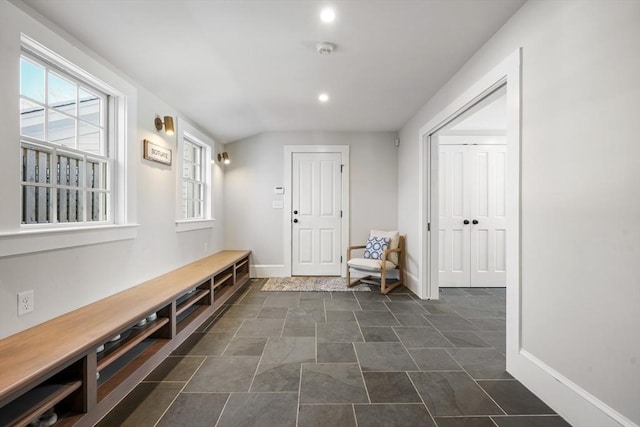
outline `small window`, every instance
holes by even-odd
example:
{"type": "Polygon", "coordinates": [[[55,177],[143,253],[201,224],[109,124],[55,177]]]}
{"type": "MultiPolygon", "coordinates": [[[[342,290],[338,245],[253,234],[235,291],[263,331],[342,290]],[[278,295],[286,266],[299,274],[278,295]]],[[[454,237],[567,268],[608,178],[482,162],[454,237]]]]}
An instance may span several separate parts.
{"type": "Polygon", "coordinates": [[[215,142],[183,119],[178,118],[178,146],[177,150],[178,156],[178,167],[181,173],[177,174],[176,221],[177,232],[193,230],[213,227],[214,220],[212,215],[213,184],[211,155],[215,142]]]}
{"type": "Polygon", "coordinates": [[[22,225],[45,224],[55,225],[67,223],[88,224],[111,222],[112,196],[110,177],[114,176],[115,163],[109,149],[107,129],[109,96],[44,59],[25,51],[20,57],[20,134],[21,156],[21,221],[22,225]]]}
{"type": "Polygon", "coordinates": [[[203,146],[186,136],[185,135],[183,145],[183,184],[182,188],[183,210],[183,219],[204,219],[204,207],[206,183],[203,156],[203,146]]]}

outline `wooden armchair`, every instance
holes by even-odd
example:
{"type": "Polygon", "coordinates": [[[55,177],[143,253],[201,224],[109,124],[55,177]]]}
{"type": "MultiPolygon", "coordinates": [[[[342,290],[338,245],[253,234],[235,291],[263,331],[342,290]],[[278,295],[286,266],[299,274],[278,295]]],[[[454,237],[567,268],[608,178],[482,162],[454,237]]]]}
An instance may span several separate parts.
{"type": "Polygon", "coordinates": [[[404,283],[404,279],[405,237],[396,232],[382,232],[372,229],[367,245],[350,246],[347,250],[347,286],[350,287],[363,283],[378,285],[381,287],[381,291],[384,295],[404,283]],[[367,247],[371,246],[372,238],[376,238],[380,239],[388,238],[387,247],[383,247],[379,257],[366,256],[367,247]],[[352,257],[352,251],[356,250],[365,250],[365,256],[360,258],[352,257]],[[354,281],[351,281],[351,269],[359,272],[365,276],[359,277],[354,281]],[[392,279],[387,277],[389,271],[397,271],[398,277],[392,279]]]}

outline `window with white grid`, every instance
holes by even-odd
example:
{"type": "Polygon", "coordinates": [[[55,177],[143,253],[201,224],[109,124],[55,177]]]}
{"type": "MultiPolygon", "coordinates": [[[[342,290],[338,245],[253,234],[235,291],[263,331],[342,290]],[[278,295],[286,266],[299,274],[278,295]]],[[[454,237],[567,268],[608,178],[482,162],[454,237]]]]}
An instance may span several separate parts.
{"type": "Polygon", "coordinates": [[[25,225],[44,224],[54,225],[72,223],[78,225],[112,222],[112,193],[110,180],[114,173],[115,162],[109,151],[108,121],[109,95],[101,91],[47,59],[23,51],[20,60],[20,133],[21,155],[21,223],[25,225]]]}
{"type": "Polygon", "coordinates": [[[191,138],[185,136],[183,140],[183,156],[182,160],[183,178],[182,194],[183,204],[183,219],[203,219],[205,214],[204,208],[206,184],[206,175],[205,164],[203,159],[204,147],[191,138]]]}

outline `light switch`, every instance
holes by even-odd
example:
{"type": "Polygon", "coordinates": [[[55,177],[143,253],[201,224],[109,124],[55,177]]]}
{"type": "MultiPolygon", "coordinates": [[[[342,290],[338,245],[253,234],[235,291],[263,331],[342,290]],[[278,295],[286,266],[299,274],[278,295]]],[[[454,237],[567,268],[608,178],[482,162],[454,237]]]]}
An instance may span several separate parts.
{"type": "Polygon", "coordinates": [[[272,201],[272,208],[277,209],[283,209],[284,205],[284,204],[282,200],[276,200],[272,201]]]}

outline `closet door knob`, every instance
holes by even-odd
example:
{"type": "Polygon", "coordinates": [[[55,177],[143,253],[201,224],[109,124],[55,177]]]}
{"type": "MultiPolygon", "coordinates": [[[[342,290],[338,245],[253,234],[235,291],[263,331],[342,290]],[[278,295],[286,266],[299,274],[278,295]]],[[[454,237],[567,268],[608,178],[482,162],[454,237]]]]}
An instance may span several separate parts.
{"type": "Polygon", "coordinates": [[[294,219],[293,221],[294,223],[298,223],[298,219],[294,219]]]}
{"type": "Polygon", "coordinates": [[[476,219],[475,218],[472,222],[473,225],[478,224],[478,220],[476,219]]]}
{"type": "Polygon", "coordinates": [[[297,212],[299,211],[295,210],[294,209],[293,214],[297,215],[299,213],[297,212]]]}
{"type": "Polygon", "coordinates": [[[469,220],[465,219],[463,222],[463,224],[468,225],[469,224],[469,220]]]}

